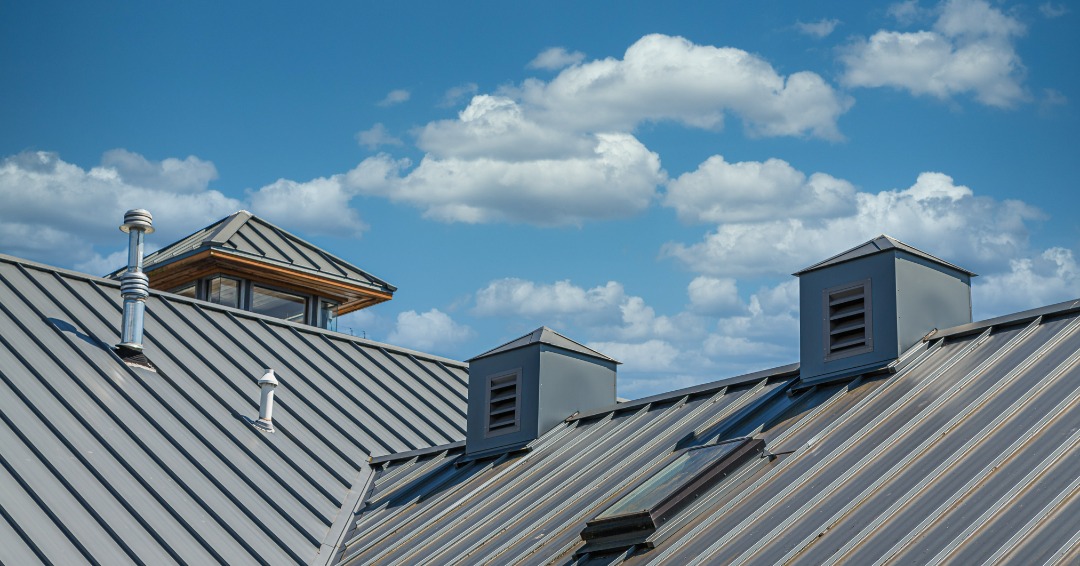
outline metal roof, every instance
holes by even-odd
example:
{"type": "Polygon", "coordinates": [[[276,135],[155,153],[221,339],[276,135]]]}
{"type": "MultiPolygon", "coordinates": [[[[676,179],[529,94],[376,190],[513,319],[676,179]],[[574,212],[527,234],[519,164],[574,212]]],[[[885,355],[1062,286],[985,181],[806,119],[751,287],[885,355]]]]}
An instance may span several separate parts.
{"type": "Polygon", "coordinates": [[[953,269],[971,276],[978,275],[968,270],[950,263],[886,235],[883,234],[867,242],[813,265],[796,272],[792,275],[797,276],[829,266],[849,261],[863,257],[896,249],[953,269]]]}
{"type": "MultiPolygon", "coordinates": [[[[241,210],[147,256],[144,260],[144,271],[148,272],[209,249],[226,252],[236,256],[254,259],[348,283],[357,283],[387,292],[395,291],[396,287],[254,215],[247,211],[241,210]]],[[[122,268],[108,276],[115,277],[122,273],[122,268]]]]}
{"type": "Polygon", "coordinates": [[[849,382],[802,388],[788,366],[570,419],[533,442],[530,450],[467,462],[459,445],[404,455],[378,464],[372,487],[342,546],[339,564],[495,563],[506,564],[682,564],[1077,563],[1080,559],[1080,338],[1080,312],[1064,303],[1062,309],[943,334],[909,349],[895,373],[859,377],[849,382]],[[770,456],[744,466],[662,526],[646,543],[614,554],[577,556],[585,523],[668,464],[677,449],[746,436],[764,439],[770,456]]]}
{"type": "Polygon", "coordinates": [[[620,362],[570,339],[547,327],[543,326],[529,333],[470,359],[469,362],[482,358],[488,357],[500,353],[526,347],[535,344],[545,344],[617,364],[620,362]]]}
{"type": "Polygon", "coordinates": [[[121,305],[118,283],[0,255],[0,563],[187,563],[272,564],[325,562],[344,530],[370,476],[369,456],[414,450],[464,439],[467,368],[463,363],[152,290],[146,308],[144,351],[157,372],[124,364],[110,348],[119,340],[121,305]],[[256,431],[241,418],[258,416],[259,389],[256,381],[266,368],[274,368],[278,381],[273,435],[256,431]]]}

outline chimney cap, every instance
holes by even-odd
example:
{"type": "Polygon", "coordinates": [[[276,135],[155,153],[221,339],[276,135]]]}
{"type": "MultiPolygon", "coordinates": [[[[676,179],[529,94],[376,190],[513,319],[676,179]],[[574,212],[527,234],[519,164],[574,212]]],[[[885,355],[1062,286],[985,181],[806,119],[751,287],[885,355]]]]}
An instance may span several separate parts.
{"type": "Polygon", "coordinates": [[[140,229],[147,234],[153,233],[154,229],[152,225],[152,214],[148,211],[144,209],[133,209],[126,212],[124,218],[124,224],[118,228],[127,234],[133,228],[140,229]]]}
{"type": "Polygon", "coordinates": [[[887,235],[881,234],[873,239],[792,274],[797,277],[816,270],[857,259],[863,257],[893,250],[900,250],[963,273],[972,277],[978,275],[973,272],[945,261],[887,235]]]}
{"type": "Polygon", "coordinates": [[[269,385],[275,388],[279,383],[274,373],[273,369],[268,368],[263,376],[258,380],[257,384],[261,386],[265,385],[269,385]]]}

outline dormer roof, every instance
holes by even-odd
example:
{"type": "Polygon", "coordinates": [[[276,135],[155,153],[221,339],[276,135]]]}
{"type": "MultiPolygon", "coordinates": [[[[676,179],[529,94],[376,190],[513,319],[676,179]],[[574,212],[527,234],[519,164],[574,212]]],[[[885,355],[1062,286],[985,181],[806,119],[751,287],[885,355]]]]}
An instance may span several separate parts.
{"type": "MultiPolygon", "coordinates": [[[[147,256],[144,261],[144,271],[149,275],[152,288],[171,289],[214,271],[232,272],[296,289],[308,290],[341,300],[340,314],[390,299],[396,287],[245,210],[241,210],[147,256]]],[[[119,271],[109,275],[118,277],[119,271]]]]}
{"type": "Polygon", "coordinates": [[[546,326],[542,326],[538,329],[470,359],[469,362],[501,353],[529,346],[535,344],[544,344],[610,362],[621,364],[618,361],[568,338],[546,326]]]}
{"type": "Polygon", "coordinates": [[[936,257],[887,235],[881,234],[873,239],[827,259],[796,272],[792,275],[797,276],[829,266],[834,265],[867,256],[892,250],[901,250],[916,256],[956,270],[971,276],[976,276],[977,274],[936,257]]]}

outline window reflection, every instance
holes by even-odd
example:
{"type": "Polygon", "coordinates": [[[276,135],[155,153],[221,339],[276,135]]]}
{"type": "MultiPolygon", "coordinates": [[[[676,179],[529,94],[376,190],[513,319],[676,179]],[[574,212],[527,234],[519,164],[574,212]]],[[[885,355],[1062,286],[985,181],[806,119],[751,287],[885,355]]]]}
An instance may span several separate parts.
{"type": "Polygon", "coordinates": [[[251,311],[295,322],[305,323],[305,315],[306,297],[284,291],[253,285],[252,292],[251,311]]]}
{"type": "Polygon", "coordinates": [[[337,331],[337,303],[326,301],[319,301],[320,307],[318,326],[334,331],[337,331]]]}
{"type": "Polygon", "coordinates": [[[219,276],[208,279],[207,286],[207,301],[214,303],[237,308],[240,308],[240,281],[233,279],[219,276]]]}

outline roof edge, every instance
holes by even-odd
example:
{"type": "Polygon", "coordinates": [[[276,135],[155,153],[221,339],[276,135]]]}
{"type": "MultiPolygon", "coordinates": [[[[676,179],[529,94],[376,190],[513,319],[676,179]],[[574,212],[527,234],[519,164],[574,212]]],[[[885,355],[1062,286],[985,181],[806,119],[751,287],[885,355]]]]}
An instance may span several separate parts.
{"type": "MultiPolygon", "coordinates": [[[[228,312],[235,316],[260,320],[273,324],[290,327],[316,334],[320,334],[416,357],[422,359],[446,364],[467,370],[469,365],[466,361],[457,360],[355,336],[350,334],[320,328],[306,324],[291,322],[279,318],[198,300],[151,288],[148,293],[153,297],[165,296],[169,300],[174,302],[192,304],[204,309],[228,312]]],[[[118,289],[122,286],[119,281],[59,267],[0,253],[0,262],[23,266],[29,268],[60,274],[69,277],[118,289]]]]}
{"type": "Polygon", "coordinates": [[[983,331],[989,327],[1018,324],[1032,321],[1041,316],[1050,316],[1080,311],[1080,298],[1045,306],[965,324],[942,330],[932,331],[923,340],[932,340],[940,338],[954,337],[983,331]]]}

